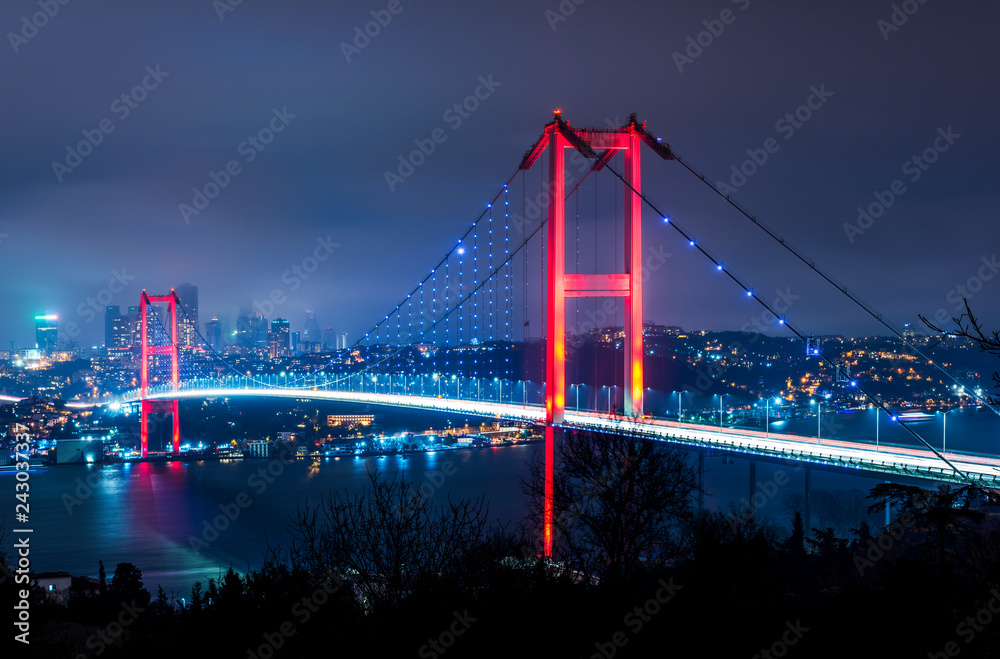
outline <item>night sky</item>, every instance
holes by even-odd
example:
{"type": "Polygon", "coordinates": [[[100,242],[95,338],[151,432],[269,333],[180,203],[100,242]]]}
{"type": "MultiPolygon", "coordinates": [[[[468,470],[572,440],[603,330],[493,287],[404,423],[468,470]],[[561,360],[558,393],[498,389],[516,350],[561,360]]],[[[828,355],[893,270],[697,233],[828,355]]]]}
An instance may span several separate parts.
{"type": "MultiPolygon", "coordinates": [[[[280,288],[288,298],[275,312],[301,330],[306,310],[353,339],[392,307],[453,244],[509,175],[558,107],[576,127],[623,122],[631,112],[712,180],[735,184],[734,197],[899,325],[925,315],[955,316],[961,285],[990,327],[999,327],[998,218],[1000,3],[992,1],[897,3],[861,1],[819,3],[734,0],[627,3],[602,0],[483,3],[246,1],[179,0],[125,3],[100,0],[6,0],[0,7],[3,156],[0,160],[0,261],[2,265],[0,341],[34,346],[33,315],[49,311],[77,324],[82,347],[103,342],[103,320],[88,304],[110,285],[111,305],[136,305],[143,287],[156,294],[187,281],[199,287],[202,322],[216,315],[233,324],[238,307],[280,288]],[[384,173],[437,128],[448,137],[412,175],[390,188],[384,173]],[[281,277],[326,242],[340,245],[294,292],[281,277]],[[223,190],[195,215],[181,209],[232,160],[236,166],[223,190]],[[741,183],[732,173],[770,141],[773,153],[741,183]],[[466,118],[447,112],[479,88],[483,100],[466,118]],[[858,208],[879,204],[875,192],[889,202],[877,218],[858,226],[858,208]],[[259,149],[245,140],[268,126],[281,131],[259,149]],[[354,42],[359,30],[380,18],[376,36],[354,42]],[[100,144],[73,156],[85,133],[100,144]],[[910,160],[930,149],[933,164],[910,160]]],[[[886,332],[753,228],[695,178],[645,152],[644,190],[768,299],[791,298],[788,316],[811,334],[886,332]]],[[[738,329],[761,314],[736,286],[723,282],[650,212],[644,240],[671,255],[648,284],[647,318],[689,328],[738,329]]]]}

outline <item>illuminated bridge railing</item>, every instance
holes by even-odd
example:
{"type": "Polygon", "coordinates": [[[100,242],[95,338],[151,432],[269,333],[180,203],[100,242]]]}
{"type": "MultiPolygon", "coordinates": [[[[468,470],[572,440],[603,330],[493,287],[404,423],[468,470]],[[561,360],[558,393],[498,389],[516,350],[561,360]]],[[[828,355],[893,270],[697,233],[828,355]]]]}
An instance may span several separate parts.
{"type": "MultiPolygon", "coordinates": [[[[569,429],[587,429],[634,434],[693,448],[729,451],[735,454],[852,470],[895,477],[966,484],[971,480],[987,487],[1000,487],[1000,458],[967,452],[949,451],[947,456],[963,473],[956,473],[931,452],[920,448],[896,445],[880,446],[867,442],[770,433],[731,427],[724,428],[656,419],[631,419],[587,411],[567,411],[563,427],[569,429]]],[[[229,397],[260,394],[283,397],[320,399],[461,413],[535,423],[544,422],[544,406],[530,402],[485,400],[464,396],[468,392],[460,387],[452,391],[464,397],[447,397],[443,386],[441,396],[410,393],[379,393],[377,384],[354,381],[353,387],[345,380],[337,382],[320,378],[312,386],[280,387],[265,380],[235,376],[233,377],[185,381],[176,393],[168,384],[150,388],[150,397],[229,397]]],[[[122,395],[121,402],[133,402],[139,398],[137,391],[122,395]]],[[[414,378],[408,382],[404,378],[398,385],[404,388],[412,387],[414,378]]]]}
{"type": "MultiPolygon", "coordinates": [[[[306,398],[316,391],[373,394],[404,395],[445,399],[501,402],[526,406],[544,406],[544,382],[523,381],[495,378],[477,378],[462,376],[444,376],[399,374],[374,376],[361,374],[350,376],[327,377],[322,375],[295,378],[283,375],[232,376],[221,378],[196,378],[180,381],[176,393],[227,390],[267,391],[279,396],[288,396],[300,391],[306,398]]],[[[169,383],[151,385],[148,390],[150,396],[159,398],[175,391],[169,383]]],[[[140,391],[136,389],[117,394],[112,400],[123,403],[140,400],[140,391]]]]}

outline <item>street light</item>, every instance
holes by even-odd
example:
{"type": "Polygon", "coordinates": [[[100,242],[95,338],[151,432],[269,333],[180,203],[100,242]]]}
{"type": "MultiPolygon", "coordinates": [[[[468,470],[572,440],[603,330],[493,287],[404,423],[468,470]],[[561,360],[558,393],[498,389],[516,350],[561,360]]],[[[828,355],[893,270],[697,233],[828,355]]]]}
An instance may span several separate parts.
{"type": "Polygon", "coordinates": [[[942,412],[943,424],[942,452],[943,454],[946,450],[946,424],[947,414],[952,411],[954,411],[954,409],[942,412]]]}
{"type": "MultiPolygon", "coordinates": [[[[770,398],[765,398],[765,431],[766,437],[769,437],[769,406],[770,398]]],[[[774,398],[776,405],[780,405],[781,400],[778,396],[774,398]]]]}
{"type": "Polygon", "coordinates": [[[723,393],[725,394],[718,395],[720,400],[719,415],[719,422],[720,428],[723,427],[723,399],[725,395],[732,395],[723,393]]]}
{"type": "Polygon", "coordinates": [[[878,452],[879,446],[879,425],[878,416],[880,409],[878,406],[873,406],[875,413],[876,439],[876,449],[878,452]]]}
{"type": "Polygon", "coordinates": [[[678,393],[678,422],[682,422],[682,397],[684,393],[688,393],[686,389],[681,391],[673,391],[672,393],[678,393]]]}

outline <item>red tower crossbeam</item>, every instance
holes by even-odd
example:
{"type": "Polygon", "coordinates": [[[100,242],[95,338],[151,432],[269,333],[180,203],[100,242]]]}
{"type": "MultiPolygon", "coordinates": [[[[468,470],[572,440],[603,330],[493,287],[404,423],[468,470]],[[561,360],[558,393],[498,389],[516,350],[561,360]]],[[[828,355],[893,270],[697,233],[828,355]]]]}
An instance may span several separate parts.
{"type": "Polygon", "coordinates": [[[640,143],[645,143],[664,159],[673,159],[669,146],[661,144],[647,133],[644,124],[637,123],[635,114],[630,115],[628,123],[620,128],[573,129],[556,109],[553,121],[546,126],[542,136],[524,156],[520,168],[529,170],[545,150],[549,148],[548,213],[546,343],[546,404],[545,491],[543,530],[545,556],[551,556],[554,527],[553,482],[555,434],[550,427],[564,422],[566,385],[565,378],[565,297],[623,297],[625,301],[624,351],[624,415],[637,418],[643,414],[643,308],[642,300],[641,177],[640,143]],[[624,180],[629,189],[625,198],[624,273],[594,274],[566,274],[565,266],[565,151],[567,147],[575,148],[586,157],[595,159],[594,171],[602,169],[618,151],[624,151],[624,180]],[[594,149],[604,150],[599,155],[594,149]]]}
{"type": "Polygon", "coordinates": [[[179,367],[177,333],[177,309],[179,302],[173,288],[168,295],[149,295],[143,290],[140,303],[141,335],[141,450],[143,459],[148,456],[148,416],[152,413],[170,413],[172,417],[172,430],[173,452],[178,455],[180,440],[179,411],[179,400],[148,400],[149,376],[149,355],[170,355],[172,364],[171,379],[173,390],[177,390],[179,382],[179,367]],[[148,305],[153,303],[167,303],[169,316],[171,320],[171,344],[164,346],[149,346],[148,321],[148,305]]]}

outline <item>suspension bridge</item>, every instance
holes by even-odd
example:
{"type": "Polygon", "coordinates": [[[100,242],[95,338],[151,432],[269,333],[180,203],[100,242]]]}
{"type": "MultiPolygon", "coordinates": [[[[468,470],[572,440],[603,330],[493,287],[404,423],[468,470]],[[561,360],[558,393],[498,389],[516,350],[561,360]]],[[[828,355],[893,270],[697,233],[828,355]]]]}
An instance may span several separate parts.
{"type": "MultiPolygon", "coordinates": [[[[172,414],[172,449],[180,451],[179,400],[187,398],[277,396],[435,410],[545,424],[546,493],[550,502],[555,445],[565,429],[589,429],[638,435],[701,449],[716,449],[740,455],[854,469],[875,475],[997,486],[1000,459],[958,451],[940,452],[904,421],[899,424],[914,439],[911,447],[722,427],[676,421],[648,415],[645,397],[664,381],[650,365],[665,358],[646,349],[643,292],[645,267],[642,228],[644,210],[674,232],[744,296],[762,307],[804,347],[801,353],[835,373],[837,386],[896,420],[896,413],[842,364],[826,356],[818,343],[677,222],[662,212],[642,185],[642,152],[678,165],[727,202],[737,214],[887,329],[902,347],[953,382],[959,381],[870,305],[722,191],[631,115],[623,126],[573,128],[558,111],[478,216],[398,301],[351,347],[321,356],[295,374],[257,375],[234,364],[233,354],[222,354],[194,329],[197,340],[185,346],[178,340],[178,324],[193,323],[175,293],[141,296],[141,387],[115,395],[114,401],[142,405],[142,456],[148,453],[148,415],[172,414]],[[601,299],[605,326],[585,321],[601,299]],[[583,386],[591,387],[582,410],[578,399],[583,386]],[[606,409],[599,409],[598,392],[608,391],[606,409]],[[567,398],[575,387],[576,409],[567,409],[567,398]]],[[[546,552],[551,549],[552,509],[546,505],[546,552]]]]}

